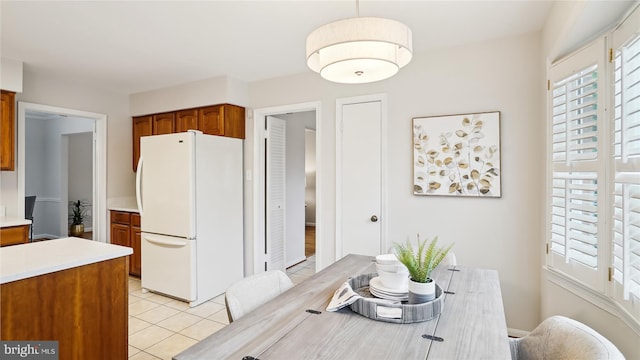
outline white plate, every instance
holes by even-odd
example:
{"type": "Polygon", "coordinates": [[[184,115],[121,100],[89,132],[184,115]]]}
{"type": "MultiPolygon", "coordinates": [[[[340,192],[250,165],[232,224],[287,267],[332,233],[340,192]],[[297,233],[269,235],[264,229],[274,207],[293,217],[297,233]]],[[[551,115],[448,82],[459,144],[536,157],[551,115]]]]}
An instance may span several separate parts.
{"type": "Polygon", "coordinates": [[[384,286],[380,277],[373,277],[369,282],[369,286],[375,290],[379,293],[384,293],[393,296],[408,296],[408,288],[389,288],[384,286]]]}
{"type": "Polygon", "coordinates": [[[378,298],[391,300],[400,301],[407,301],[408,299],[408,295],[402,296],[392,296],[384,293],[380,293],[376,292],[374,288],[369,287],[369,290],[372,295],[378,298]]]}

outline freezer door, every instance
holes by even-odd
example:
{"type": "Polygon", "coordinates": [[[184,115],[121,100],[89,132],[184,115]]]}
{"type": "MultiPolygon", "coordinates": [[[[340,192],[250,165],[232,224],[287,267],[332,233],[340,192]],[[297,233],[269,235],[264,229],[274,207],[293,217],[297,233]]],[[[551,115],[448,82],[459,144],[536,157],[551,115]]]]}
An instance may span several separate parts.
{"type": "Polygon", "coordinates": [[[142,275],[141,282],[142,288],[188,301],[193,301],[197,299],[196,273],[196,241],[187,239],[146,233],[143,232],[141,236],[142,275]]]}
{"type": "Polygon", "coordinates": [[[189,132],[141,137],[141,153],[136,183],[141,219],[142,232],[147,232],[194,239],[196,235],[195,210],[194,143],[194,133],[189,132]]]}

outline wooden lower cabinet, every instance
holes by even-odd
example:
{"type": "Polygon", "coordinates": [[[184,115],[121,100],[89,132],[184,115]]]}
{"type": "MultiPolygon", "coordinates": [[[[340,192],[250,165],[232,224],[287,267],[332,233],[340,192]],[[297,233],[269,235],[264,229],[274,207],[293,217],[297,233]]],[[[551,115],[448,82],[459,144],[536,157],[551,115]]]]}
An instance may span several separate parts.
{"type": "Polygon", "coordinates": [[[131,213],[131,221],[130,234],[131,246],[133,249],[133,254],[130,259],[130,275],[141,277],[141,236],[140,219],[140,215],[136,213],[131,213]]]}
{"type": "Polygon", "coordinates": [[[53,340],[58,341],[58,349],[59,359],[105,359],[127,359],[128,353],[128,278],[127,274],[128,260],[126,256],[99,262],[7,283],[0,285],[0,339],[4,341],[53,340]]]}
{"type": "Polygon", "coordinates": [[[133,248],[133,253],[129,258],[129,274],[134,276],[141,277],[141,240],[140,217],[139,213],[133,213],[129,212],[112,210],[110,213],[111,215],[111,243],[114,244],[133,248]]]}
{"type": "Polygon", "coordinates": [[[4,227],[0,229],[0,246],[6,246],[10,245],[23,244],[29,242],[29,225],[21,225],[19,226],[4,227]]]}

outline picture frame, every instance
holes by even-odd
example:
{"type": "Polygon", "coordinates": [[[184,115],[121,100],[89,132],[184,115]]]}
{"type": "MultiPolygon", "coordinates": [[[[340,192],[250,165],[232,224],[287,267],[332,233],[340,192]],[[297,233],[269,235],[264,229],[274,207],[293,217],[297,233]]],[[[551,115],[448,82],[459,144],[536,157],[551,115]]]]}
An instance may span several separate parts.
{"type": "Polygon", "coordinates": [[[420,195],[476,197],[501,197],[501,155],[500,132],[500,111],[492,111],[466,114],[435,116],[413,118],[413,195],[420,195]]]}

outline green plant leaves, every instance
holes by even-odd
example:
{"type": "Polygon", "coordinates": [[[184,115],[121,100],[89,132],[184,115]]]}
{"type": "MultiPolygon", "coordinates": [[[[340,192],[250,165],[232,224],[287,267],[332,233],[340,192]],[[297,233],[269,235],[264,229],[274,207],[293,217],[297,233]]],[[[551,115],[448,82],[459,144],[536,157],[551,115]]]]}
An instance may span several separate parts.
{"type": "Polygon", "coordinates": [[[438,237],[436,236],[430,243],[427,238],[421,242],[419,234],[417,236],[418,244],[417,253],[413,246],[408,240],[406,244],[395,243],[393,244],[398,260],[406,266],[413,281],[425,283],[431,278],[431,273],[445,257],[454,244],[444,247],[438,247],[437,244],[438,237]]]}

